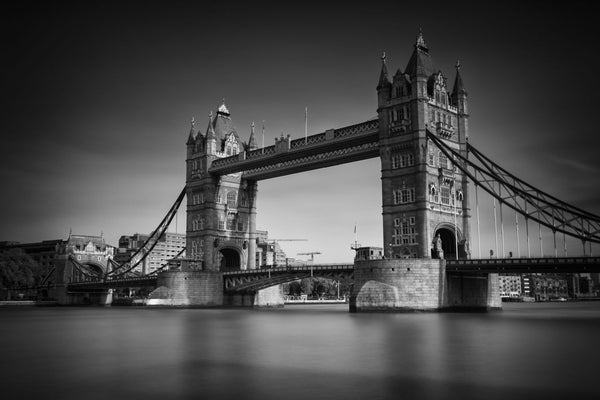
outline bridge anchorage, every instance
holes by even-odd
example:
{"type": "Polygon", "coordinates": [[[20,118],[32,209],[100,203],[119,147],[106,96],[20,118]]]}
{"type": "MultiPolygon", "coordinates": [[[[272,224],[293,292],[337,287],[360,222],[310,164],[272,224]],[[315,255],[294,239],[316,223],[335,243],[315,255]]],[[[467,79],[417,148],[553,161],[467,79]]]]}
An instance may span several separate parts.
{"type": "Polygon", "coordinates": [[[273,146],[258,148],[253,125],[247,143],[243,142],[234,128],[229,110],[223,102],[214,116],[210,113],[206,130],[199,132],[193,123],[187,140],[186,186],[176,203],[140,252],[124,265],[113,265],[100,280],[68,284],[69,290],[107,289],[134,282],[155,287],[148,304],[211,306],[235,305],[276,306],[284,304],[279,284],[309,276],[350,277],[355,281],[349,307],[354,312],[501,308],[498,284],[498,272],[598,271],[600,259],[591,257],[591,243],[600,243],[600,217],[567,204],[522,181],[492,161],[468,143],[468,95],[457,63],[452,88],[443,72],[434,67],[424,38],[419,34],[404,72],[399,70],[390,79],[384,54],[377,86],[377,116],[364,122],[295,139],[280,136],[273,146]],[[260,269],[257,265],[256,205],[258,181],[262,180],[375,157],[381,160],[382,179],[383,249],[373,252],[359,248],[353,265],[316,265],[300,268],[260,269]],[[501,224],[503,206],[514,210],[518,224],[519,214],[526,224],[528,257],[512,259],[504,258],[504,245],[500,257],[484,260],[480,254],[479,192],[487,193],[499,207],[501,224]],[[126,277],[137,261],[148,253],[155,239],[163,234],[185,193],[187,197],[186,258],[178,261],[180,268],[142,277],[126,277]],[[529,223],[550,229],[554,236],[555,257],[530,257],[529,223]],[[556,232],[583,242],[584,257],[565,257],[559,258],[556,249],[556,232]],[[473,188],[477,223],[477,258],[473,258],[473,239],[471,231],[473,188]]]}

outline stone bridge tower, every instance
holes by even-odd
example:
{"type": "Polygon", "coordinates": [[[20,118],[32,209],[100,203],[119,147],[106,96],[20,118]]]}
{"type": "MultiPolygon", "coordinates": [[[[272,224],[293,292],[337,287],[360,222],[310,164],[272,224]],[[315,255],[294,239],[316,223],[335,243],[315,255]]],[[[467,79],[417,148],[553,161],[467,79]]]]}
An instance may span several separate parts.
{"type": "Polygon", "coordinates": [[[187,198],[186,248],[191,269],[214,271],[230,269],[255,269],[256,235],[256,181],[243,180],[241,173],[219,176],[213,176],[207,172],[215,159],[227,157],[240,153],[246,149],[250,150],[256,148],[253,125],[248,145],[242,142],[233,125],[229,111],[223,102],[215,115],[210,114],[206,133],[197,132],[193,121],[187,144],[186,176],[187,198]]]}
{"type": "Polygon", "coordinates": [[[468,189],[467,180],[448,158],[427,139],[427,131],[448,141],[449,145],[466,154],[466,146],[468,135],[467,93],[464,89],[457,62],[454,86],[451,90],[443,73],[435,68],[423,36],[419,33],[412,55],[404,71],[399,70],[389,79],[384,52],[379,82],[377,87],[380,136],[380,153],[382,168],[382,177],[384,252],[386,258],[427,258],[432,256],[432,242],[439,233],[445,258],[468,257],[469,229],[468,189]]]}

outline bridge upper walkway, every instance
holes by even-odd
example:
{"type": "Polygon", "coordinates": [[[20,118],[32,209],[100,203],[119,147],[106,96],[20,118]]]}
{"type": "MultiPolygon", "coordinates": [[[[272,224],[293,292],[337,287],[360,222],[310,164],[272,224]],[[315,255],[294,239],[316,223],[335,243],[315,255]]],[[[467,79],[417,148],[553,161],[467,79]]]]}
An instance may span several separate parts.
{"type": "Polygon", "coordinates": [[[247,179],[260,180],[356,161],[362,160],[379,156],[379,119],[373,119],[367,121],[337,129],[331,129],[321,133],[293,140],[288,137],[277,139],[275,145],[258,149],[242,152],[232,156],[213,160],[209,172],[216,175],[223,175],[242,172],[247,179]]]}

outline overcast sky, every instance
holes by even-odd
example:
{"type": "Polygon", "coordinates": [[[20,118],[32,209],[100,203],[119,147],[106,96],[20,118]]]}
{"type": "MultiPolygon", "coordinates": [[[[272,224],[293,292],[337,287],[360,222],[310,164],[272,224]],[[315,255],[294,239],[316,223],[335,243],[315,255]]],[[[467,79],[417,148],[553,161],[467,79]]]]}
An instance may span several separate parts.
{"type": "MultiPolygon", "coordinates": [[[[215,111],[224,97],[239,135],[246,141],[254,120],[259,134],[263,119],[266,127],[265,146],[283,132],[295,138],[304,136],[304,107],[309,109],[309,134],[363,121],[376,115],[376,91],[382,51],[386,51],[390,73],[406,66],[420,27],[436,66],[453,82],[455,60],[460,59],[463,78],[469,95],[471,143],[519,177],[579,207],[600,215],[597,101],[599,92],[599,31],[594,12],[574,0],[558,9],[542,2],[535,6],[514,2],[439,3],[420,8],[403,2],[323,3],[251,2],[247,5],[170,2],[104,2],[4,6],[2,17],[2,62],[0,174],[0,240],[35,241],[68,237],[68,233],[99,235],[102,231],[108,242],[116,246],[119,235],[152,232],[185,184],[185,145],[192,116],[204,130],[210,109],[215,111]]],[[[351,261],[355,222],[362,245],[382,245],[380,162],[374,159],[260,182],[257,224],[275,238],[303,238],[309,241],[282,243],[291,258],[299,252],[320,251],[319,262],[351,261]]],[[[184,209],[172,231],[184,232],[184,209]]],[[[493,239],[488,228],[482,247],[490,249],[493,239]]]]}

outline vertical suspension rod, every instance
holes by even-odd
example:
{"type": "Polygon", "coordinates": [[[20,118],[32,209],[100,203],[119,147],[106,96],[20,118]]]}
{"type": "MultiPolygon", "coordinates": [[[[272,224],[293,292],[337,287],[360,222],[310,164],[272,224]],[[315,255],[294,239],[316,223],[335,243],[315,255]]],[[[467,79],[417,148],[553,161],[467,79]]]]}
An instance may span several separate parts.
{"type": "Polygon", "coordinates": [[[493,198],[493,203],[494,223],[495,243],[495,253],[497,258],[498,252],[498,239],[497,226],[496,207],[496,201],[495,197],[491,197],[493,198]]]}
{"type": "Polygon", "coordinates": [[[520,250],[519,235],[518,215],[518,214],[515,210],[515,222],[516,234],[517,250],[517,254],[518,258],[521,258],[520,250]]]}
{"type": "Polygon", "coordinates": [[[481,258],[481,246],[480,225],[480,217],[479,213],[478,196],[478,186],[476,182],[474,182],[475,184],[475,189],[476,209],[477,227],[478,247],[478,256],[480,260],[481,258]]]}
{"type": "MultiPolygon", "coordinates": [[[[506,257],[505,256],[505,241],[504,237],[503,218],[503,209],[502,204],[503,206],[503,202],[501,199],[499,204],[500,214],[501,234],[502,254],[502,258],[506,257]]],[[[501,186],[499,183],[499,192],[501,198],[501,186]]]]}
{"type": "Polygon", "coordinates": [[[525,213],[526,233],[526,238],[527,244],[528,258],[531,258],[530,242],[529,235],[528,221],[527,204],[527,200],[525,203],[525,213]]]}

